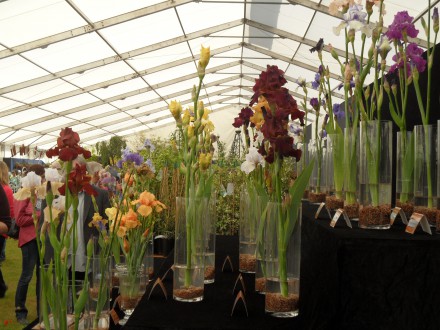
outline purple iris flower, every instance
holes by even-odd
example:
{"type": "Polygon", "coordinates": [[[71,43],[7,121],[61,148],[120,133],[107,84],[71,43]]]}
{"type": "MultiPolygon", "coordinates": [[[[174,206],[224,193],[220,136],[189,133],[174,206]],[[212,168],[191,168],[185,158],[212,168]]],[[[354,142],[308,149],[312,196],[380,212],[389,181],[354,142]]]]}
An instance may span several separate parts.
{"type": "Polygon", "coordinates": [[[153,163],[151,159],[147,159],[146,163],[145,161],[146,166],[147,164],[148,166],[153,173],[157,172],[156,171],[153,163]]]}
{"type": "Polygon", "coordinates": [[[313,89],[318,89],[320,85],[320,80],[321,76],[318,72],[317,74],[316,72],[314,81],[311,82],[311,85],[313,89]]]}
{"type": "Polygon", "coordinates": [[[144,148],[149,148],[152,153],[155,149],[155,146],[153,144],[150,139],[146,139],[144,143],[144,148]]]}
{"type": "Polygon", "coordinates": [[[343,108],[342,108],[341,104],[335,103],[333,106],[333,113],[336,118],[337,119],[341,119],[345,117],[345,113],[343,108]]]}
{"type": "Polygon", "coordinates": [[[123,161],[128,162],[132,162],[136,165],[138,166],[142,164],[144,162],[144,158],[138,153],[129,153],[123,156],[123,161]]]}
{"type": "Polygon", "coordinates": [[[319,110],[319,102],[317,98],[312,98],[310,101],[310,106],[311,104],[312,108],[316,110],[316,111],[319,110]]]}
{"type": "Polygon", "coordinates": [[[417,30],[412,22],[414,17],[409,16],[408,11],[401,11],[396,14],[392,23],[389,27],[387,33],[386,31],[386,35],[390,40],[402,40],[406,39],[406,36],[413,38],[417,37],[419,31],[417,30]]]}

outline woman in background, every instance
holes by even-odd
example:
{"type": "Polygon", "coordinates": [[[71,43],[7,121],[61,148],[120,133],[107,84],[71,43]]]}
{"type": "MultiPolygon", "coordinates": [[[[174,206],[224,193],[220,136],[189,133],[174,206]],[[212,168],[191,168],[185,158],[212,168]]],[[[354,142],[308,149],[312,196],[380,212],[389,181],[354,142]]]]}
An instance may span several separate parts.
{"type": "MultiPolygon", "coordinates": [[[[28,311],[25,305],[27,295],[28,287],[33,275],[34,269],[37,269],[36,293],[37,299],[37,316],[39,311],[39,286],[40,288],[39,260],[38,249],[36,239],[36,234],[34,222],[32,215],[33,213],[33,206],[29,198],[25,200],[14,200],[15,217],[16,223],[20,228],[18,244],[22,252],[22,272],[17,287],[15,298],[15,310],[17,321],[24,326],[29,324],[27,317],[28,311]]],[[[42,177],[42,181],[43,183],[45,171],[43,166],[39,164],[34,164],[30,166],[29,170],[42,177]]],[[[36,207],[37,216],[39,217],[41,212],[41,200],[37,200],[36,207]]]]}
{"type": "MultiPolygon", "coordinates": [[[[9,169],[6,163],[2,161],[0,161],[0,183],[2,186],[6,194],[10,208],[10,216],[12,217],[14,216],[13,197],[13,191],[9,184],[9,169]]],[[[0,242],[3,241],[3,250],[0,250],[2,253],[2,257],[5,247],[6,243],[5,239],[8,237],[5,235],[0,235],[0,242]]]]}
{"type": "MultiPolygon", "coordinates": [[[[0,187],[0,234],[6,234],[9,230],[11,223],[10,213],[10,209],[8,201],[7,196],[1,184],[0,187]]],[[[0,268],[0,298],[3,298],[7,289],[7,285],[4,281],[2,273],[0,268]]],[[[0,249],[2,249],[4,243],[0,243],[0,249]]]]}

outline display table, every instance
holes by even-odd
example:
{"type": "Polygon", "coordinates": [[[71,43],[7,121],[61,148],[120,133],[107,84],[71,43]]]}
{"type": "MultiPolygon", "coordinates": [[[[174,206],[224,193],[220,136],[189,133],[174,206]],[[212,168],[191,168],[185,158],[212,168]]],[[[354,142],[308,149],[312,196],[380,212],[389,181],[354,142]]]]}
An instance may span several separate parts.
{"type": "Polygon", "coordinates": [[[388,230],[369,230],[359,229],[356,222],[352,222],[353,230],[347,227],[343,219],[339,220],[335,228],[329,227],[330,219],[314,220],[317,205],[304,204],[303,211],[301,290],[301,313],[307,329],[440,329],[440,234],[431,236],[418,229],[413,236],[404,232],[405,227],[400,221],[388,230]]]}
{"type": "MultiPolygon", "coordinates": [[[[149,288],[130,319],[124,328],[129,329],[348,329],[440,329],[440,235],[429,235],[418,230],[414,235],[405,234],[403,224],[396,224],[389,230],[361,230],[353,221],[353,229],[347,228],[341,219],[334,228],[330,228],[330,219],[313,219],[318,206],[303,203],[302,249],[300,303],[300,315],[292,319],[277,319],[264,314],[264,297],[254,292],[254,275],[243,275],[247,291],[245,296],[249,313],[249,318],[240,304],[235,314],[230,316],[235,297],[232,292],[238,274],[238,237],[217,236],[216,275],[215,283],[205,286],[205,298],[202,302],[194,303],[175,302],[172,298],[172,276],[167,276],[164,283],[168,291],[168,301],[161,295],[158,287],[148,301],[149,288]],[[221,272],[223,262],[228,254],[232,260],[234,271],[221,272]]],[[[162,276],[172,264],[172,256],[168,256],[158,271],[162,276]]]]}
{"type": "MultiPolygon", "coordinates": [[[[168,301],[162,295],[159,287],[156,287],[149,301],[148,294],[150,293],[151,285],[147,288],[147,292],[123,329],[262,329],[298,329],[299,318],[279,319],[264,314],[264,296],[254,292],[254,275],[243,275],[246,290],[245,297],[249,316],[247,317],[243,304],[239,302],[233,315],[231,316],[232,308],[238,291],[242,289],[241,283],[237,285],[237,290],[233,293],[235,282],[239,275],[238,268],[238,236],[217,236],[216,245],[216,275],[214,284],[205,285],[205,296],[203,302],[191,303],[177,302],[172,299],[172,270],[164,281],[168,294],[168,301]],[[223,273],[222,271],[223,263],[227,256],[232,260],[233,270],[232,272],[228,263],[223,273]]],[[[172,263],[172,257],[165,260],[157,273],[161,276],[168,270],[172,263]]]]}

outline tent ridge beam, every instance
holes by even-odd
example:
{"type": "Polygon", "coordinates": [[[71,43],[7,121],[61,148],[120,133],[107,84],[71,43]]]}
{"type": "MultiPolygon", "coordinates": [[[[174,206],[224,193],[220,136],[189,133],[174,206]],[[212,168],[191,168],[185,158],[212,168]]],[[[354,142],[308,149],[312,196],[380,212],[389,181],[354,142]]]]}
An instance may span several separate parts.
{"type": "Polygon", "coordinates": [[[170,39],[123,53],[88,63],[54,73],[49,74],[36,78],[9,86],[0,89],[0,95],[49,81],[59,78],[74,74],[82,73],[85,71],[99,67],[133,57],[151,52],[166,47],[171,46],[194,39],[205,36],[208,34],[219,32],[223,30],[243,24],[243,19],[239,19],[231,22],[225,23],[212,27],[191,33],[185,37],[181,36],[170,39]]]}
{"type": "MultiPolygon", "coordinates": [[[[1,117],[44,105],[50,103],[96,90],[102,88],[111,86],[123,82],[138,78],[138,77],[161,71],[161,70],[168,69],[173,67],[191,62],[198,59],[200,55],[197,55],[196,58],[189,57],[147,69],[139,71],[139,74],[130,74],[95,84],[57,95],[43,99],[34,101],[30,103],[6,110],[0,114],[1,117]]],[[[211,54],[214,55],[229,51],[241,47],[240,43],[235,45],[226,46],[212,51],[211,54]]],[[[12,100],[16,102],[23,102],[16,100],[12,100]]]]}
{"type": "Polygon", "coordinates": [[[194,0],[174,0],[172,1],[167,1],[157,4],[139,9],[134,11],[96,22],[82,26],[50,36],[12,47],[8,49],[0,51],[0,59],[15,55],[38,48],[44,48],[51,44],[59,42],[96,31],[122,23],[146,16],[181,5],[192,2],[194,0]]]}

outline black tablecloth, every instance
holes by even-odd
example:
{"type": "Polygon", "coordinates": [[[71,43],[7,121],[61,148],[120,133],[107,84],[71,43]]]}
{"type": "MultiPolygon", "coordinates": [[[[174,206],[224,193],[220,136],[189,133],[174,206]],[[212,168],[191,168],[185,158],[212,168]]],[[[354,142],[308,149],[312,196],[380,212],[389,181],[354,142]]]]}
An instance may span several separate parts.
{"type": "MultiPolygon", "coordinates": [[[[168,292],[168,300],[165,300],[158,287],[154,291],[149,301],[148,294],[150,293],[151,283],[143,298],[123,329],[263,329],[298,329],[298,318],[288,319],[278,319],[264,314],[264,296],[254,292],[254,275],[243,274],[246,289],[245,296],[249,317],[247,317],[243,305],[239,302],[233,315],[231,316],[232,309],[236,295],[241,288],[241,284],[237,285],[237,290],[233,293],[235,282],[239,274],[238,269],[238,236],[217,236],[216,245],[216,272],[214,284],[205,285],[205,294],[203,302],[191,303],[177,302],[172,299],[172,277],[167,275],[164,282],[168,292]],[[221,271],[223,263],[227,256],[231,258],[234,271],[230,271],[230,267],[225,267],[225,272],[221,271]]],[[[158,274],[162,275],[168,270],[172,263],[171,256],[164,261],[158,274]]]]}
{"type": "Polygon", "coordinates": [[[405,233],[403,224],[397,222],[390,230],[367,230],[358,228],[357,223],[352,221],[353,229],[348,228],[342,219],[338,221],[336,228],[330,228],[328,219],[315,220],[314,216],[317,206],[304,203],[303,211],[301,281],[301,312],[305,329],[440,329],[440,234],[431,236],[419,230],[413,235],[405,233]]]}
{"type": "MultiPolygon", "coordinates": [[[[313,219],[317,206],[305,203],[303,207],[300,303],[300,315],[292,319],[277,319],[264,314],[264,297],[254,292],[254,275],[244,275],[247,305],[249,313],[248,318],[241,305],[232,317],[231,312],[235,296],[232,292],[238,274],[238,237],[217,236],[216,271],[215,284],[205,285],[205,300],[197,303],[183,303],[172,300],[172,276],[167,276],[165,282],[168,292],[168,301],[160,296],[158,287],[148,301],[149,288],[125,327],[129,329],[348,329],[409,329],[440,329],[440,235],[430,236],[418,230],[414,235],[405,234],[403,224],[396,224],[389,230],[362,230],[353,221],[353,229],[347,228],[341,219],[334,229],[329,226],[330,219],[313,219]],[[234,272],[221,272],[222,263],[229,254],[233,263],[234,272]]],[[[157,272],[161,277],[172,264],[172,252],[157,272]]]]}

